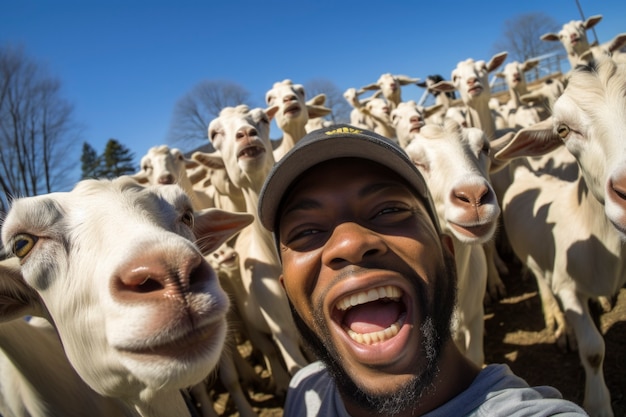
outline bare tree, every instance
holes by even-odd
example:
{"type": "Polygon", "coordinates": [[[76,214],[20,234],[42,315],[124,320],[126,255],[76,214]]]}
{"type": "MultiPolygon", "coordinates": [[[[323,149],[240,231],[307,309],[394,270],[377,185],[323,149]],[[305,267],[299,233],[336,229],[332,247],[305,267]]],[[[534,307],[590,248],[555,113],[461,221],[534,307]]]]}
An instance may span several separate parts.
{"type": "Polygon", "coordinates": [[[61,84],[59,80],[48,75],[42,66],[25,55],[22,48],[7,46],[0,46],[0,184],[1,190],[0,199],[5,205],[13,196],[30,196],[64,189],[75,182],[69,174],[75,164],[71,157],[72,153],[76,148],[77,127],[72,121],[73,107],[61,97],[61,84]]]}
{"type": "Polygon", "coordinates": [[[494,43],[493,51],[498,52],[507,51],[509,60],[515,60],[523,62],[530,58],[537,57],[559,49],[553,43],[543,41],[539,38],[543,33],[559,31],[561,26],[551,17],[539,11],[534,13],[522,14],[515,17],[504,22],[502,39],[494,43]]]}
{"type": "Polygon", "coordinates": [[[312,79],[304,85],[307,96],[307,99],[315,96],[319,94],[326,94],[326,99],[325,106],[331,109],[333,111],[326,118],[335,124],[340,123],[348,123],[350,119],[350,113],[352,108],[343,96],[342,92],[339,89],[332,81],[325,79],[312,79]]]}
{"type": "Polygon", "coordinates": [[[169,135],[169,142],[179,144],[183,147],[193,147],[207,144],[207,131],[210,121],[217,117],[224,107],[246,104],[250,94],[243,87],[228,81],[213,81],[205,80],[196,85],[176,103],[173,113],[169,135]]]}

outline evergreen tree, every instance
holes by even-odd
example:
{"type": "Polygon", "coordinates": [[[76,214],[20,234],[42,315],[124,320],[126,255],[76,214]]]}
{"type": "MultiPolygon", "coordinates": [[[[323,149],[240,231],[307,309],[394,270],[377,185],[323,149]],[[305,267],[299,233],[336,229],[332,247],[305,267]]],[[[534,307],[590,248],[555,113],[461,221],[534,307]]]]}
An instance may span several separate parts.
{"type": "Polygon", "coordinates": [[[95,150],[88,142],[84,142],[82,150],[81,161],[81,179],[94,178],[98,178],[100,174],[100,159],[95,150]]]}
{"type": "Polygon", "coordinates": [[[105,177],[110,179],[125,175],[131,174],[135,172],[136,168],[133,163],[134,156],[131,151],[115,139],[110,138],[107,142],[104,153],[101,158],[102,171],[100,176],[105,177]]]}

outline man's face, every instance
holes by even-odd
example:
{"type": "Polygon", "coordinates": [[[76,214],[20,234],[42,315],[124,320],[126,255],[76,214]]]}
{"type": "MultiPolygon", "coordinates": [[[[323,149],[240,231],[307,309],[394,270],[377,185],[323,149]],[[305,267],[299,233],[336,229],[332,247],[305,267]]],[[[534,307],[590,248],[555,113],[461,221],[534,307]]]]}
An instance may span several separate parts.
{"type": "Polygon", "coordinates": [[[302,335],[312,343],[318,356],[342,369],[331,369],[343,394],[357,390],[364,396],[385,397],[419,381],[428,385],[435,371],[441,343],[449,338],[449,322],[455,295],[455,281],[442,251],[441,241],[423,204],[400,177],[383,166],[358,159],[338,159],[321,164],[308,171],[295,185],[281,207],[278,227],[283,268],[282,282],[295,311],[300,328],[306,325],[302,335]]]}

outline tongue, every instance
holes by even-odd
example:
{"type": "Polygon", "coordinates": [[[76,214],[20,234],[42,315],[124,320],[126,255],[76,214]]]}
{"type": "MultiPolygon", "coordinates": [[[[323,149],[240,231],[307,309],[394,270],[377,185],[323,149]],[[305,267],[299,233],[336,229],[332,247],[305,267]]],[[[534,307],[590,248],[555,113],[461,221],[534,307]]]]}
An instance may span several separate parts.
{"type": "Polygon", "coordinates": [[[344,318],[344,325],[356,332],[362,334],[380,331],[385,329],[398,320],[400,313],[400,304],[396,302],[374,301],[361,305],[353,307],[347,312],[344,318]]]}

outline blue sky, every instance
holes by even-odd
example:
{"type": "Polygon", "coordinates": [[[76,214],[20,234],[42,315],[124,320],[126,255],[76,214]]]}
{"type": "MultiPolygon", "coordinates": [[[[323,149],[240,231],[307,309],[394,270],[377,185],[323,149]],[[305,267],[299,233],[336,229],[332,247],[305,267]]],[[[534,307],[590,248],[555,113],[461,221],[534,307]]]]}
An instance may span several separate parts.
{"type": "MultiPolygon", "coordinates": [[[[322,0],[310,1],[176,0],[112,0],[0,0],[0,43],[22,44],[27,55],[46,66],[49,73],[63,81],[63,96],[75,106],[75,120],[84,126],[82,138],[101,153],[108,138],[115,138],[132,150],[138,160],[152,146],[166,143],[172,114],[176,102],[202,80],[227,80],[238,84],[250,92],[255,106],[263,106],[265,92],[276,82],[288,78],[302,85],[313,79],[327,79],[335,83],[341,91],[375,82],[380,75],[387,72],[423,78],[436,72],[447,78],[458,61],[470,58],[487,60],[496,52],[492,45],[502,38],[505,21],[523,13],[543,12],[560,24],[581,18],[575,0],[477,1],[358,1],[322,0]]],[[[626,32],[626,0],[578,0],[586,18],[601,13],[604,19],[595,27],[599,42],[606,42],[618,33],[626,32]]],[[[416,86],[404,86],[402,99],[419,99],[424,91],[416,86]]],[[[280,132],[272,131],[271,137],[280,137],[280,132]]]]}

